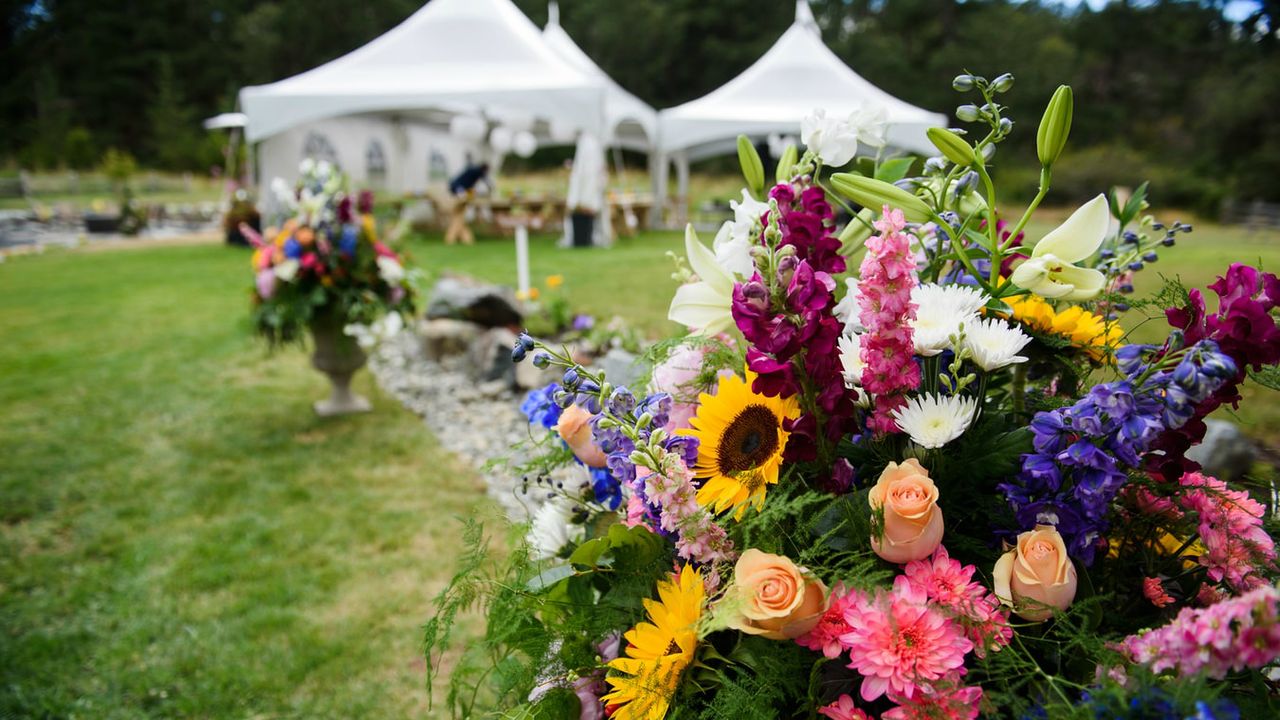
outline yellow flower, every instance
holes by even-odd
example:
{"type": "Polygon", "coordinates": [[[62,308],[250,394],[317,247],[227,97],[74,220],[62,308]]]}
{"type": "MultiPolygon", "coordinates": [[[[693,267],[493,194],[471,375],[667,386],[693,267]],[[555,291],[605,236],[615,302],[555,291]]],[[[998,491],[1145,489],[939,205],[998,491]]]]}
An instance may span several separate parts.
{"type": "Polygon", "coordinates": [[[525,301],[537,300],[540,294],[539,290],[535,287],[531,287],[526,291],[516,291],[516,300],[525,301]]]}
{"type": "Polygon", "coordinates": [[[749,504],[759,510],[763,507],[768,485],[777,483],[783,452],[790,434],[782,428],[783,419],[799,417],[799,407],[796,398],[785,399],[755,394],[750,387],[757,375],[747,370],[746,380],[733,376],[722,379],[715,395],[700,393],[697,413],[690,421],[692,428],[678,432],[699,439],[699,451],[694,474],[706,480],[696,495],[699,504],[713,508],[716,513],[735,507],[735,519],[740,519],[749,504]]]}
{"type": "Polygon", "coordinates": [[[563,285],[564,279],[562,275],[558,274],[549,276],[544,280],[549,289],[557,289],[563,285]]]}
{"type": "Polygon", "coordinates": [[[625,655],[607,663],[612,671],[606,679],[612,690],[601,698],[607,706],[617,706],[612,720],[660,720],[665,717],[683,671],[692,663],[698,639],[697,628],[705,598],[703,582],[699,573],[687,564],[673,580],[658,582],[659,601],[648,599],[643,600],[650,622],[641,622],[623,636],[627,642],[625,655]]]}
{"type": "Polygon", "coordinates": [[[1122,343],[1123,332],[1118,324],[1077,306],[1073,306],[1061,312],[1056,312],[1051,305],[1041,298],[1031,294],[1012,298],[1006,298],[1005,302],[1013,309],[1013,319],[1039,332],[1062,336],[1087,352],[1091,359],[1098,361],[1112,357],[1122,343]]]}

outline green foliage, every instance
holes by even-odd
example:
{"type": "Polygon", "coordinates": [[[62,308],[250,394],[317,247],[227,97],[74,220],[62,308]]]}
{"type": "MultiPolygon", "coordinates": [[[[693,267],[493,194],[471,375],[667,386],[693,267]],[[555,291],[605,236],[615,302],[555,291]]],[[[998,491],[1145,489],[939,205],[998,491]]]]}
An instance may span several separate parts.
{"type": "Polygon", "coordinates": [[[131,154],[113,147],[106,151],[101,161],[101,170],[121,192],[127,186],[137,172],[137,163],[131,154]]]}
{"type": "Polygon", "coordinates": [[[63,157],[70,168],[78,170],[86,170],[92,168],[98,157],[92,133],[84,127],[76,127],[67,132],[63,145],[63,157]]]}

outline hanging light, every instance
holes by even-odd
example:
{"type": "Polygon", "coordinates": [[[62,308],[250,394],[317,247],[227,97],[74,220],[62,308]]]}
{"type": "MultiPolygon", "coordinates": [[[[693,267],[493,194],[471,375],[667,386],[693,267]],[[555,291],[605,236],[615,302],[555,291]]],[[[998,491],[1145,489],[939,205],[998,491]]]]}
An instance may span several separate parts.
{"type": "Polygon", "coordinates": [[[522,158],[527,158],[533,155],[537,148],[537,141],[534,135],[527,130],[518,132],[515,135],[512,144],[513,150],[516,155],[522,158]]]}

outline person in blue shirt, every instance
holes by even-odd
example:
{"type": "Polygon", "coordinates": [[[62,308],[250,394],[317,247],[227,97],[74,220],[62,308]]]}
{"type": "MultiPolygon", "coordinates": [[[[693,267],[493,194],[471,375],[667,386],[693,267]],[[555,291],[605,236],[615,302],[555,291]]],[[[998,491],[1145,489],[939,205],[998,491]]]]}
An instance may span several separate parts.
{"type": "Polygon", "coordinates": [[[492,189],[488,176],[489,168],[487,162],[476,165],[468,164],[463,171],[452,179],[449,184],[449,191],[453,198],[453,204],[450,210],[450,220],[444,238],[446,244],[451,245],[459,241],[466,245],[474,244],[474,236],[466,221],[466,210],[470,200],[474,197],[476,185],[483,182],[488,190],[492,189]]]}

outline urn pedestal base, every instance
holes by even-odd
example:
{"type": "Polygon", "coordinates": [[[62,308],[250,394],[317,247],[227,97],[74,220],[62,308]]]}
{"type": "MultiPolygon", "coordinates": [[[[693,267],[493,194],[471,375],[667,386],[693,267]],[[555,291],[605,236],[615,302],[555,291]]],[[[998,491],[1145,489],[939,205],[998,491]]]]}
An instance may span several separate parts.
{"type": "Polygon", "coordinates": [[[311,358],[313,366],[328,377],[332,386],[330,396],[313,404],[314,411],[321,417],[330,417],[371,411],[372,407],[367,399],[352,391],[350,386],[353,375],[366,363],[367,357],[353,338],[343,333],[343,322],[332,313],[322,313],[313,319],[310,327],[314,343],[314,351],[311,358]]]}

